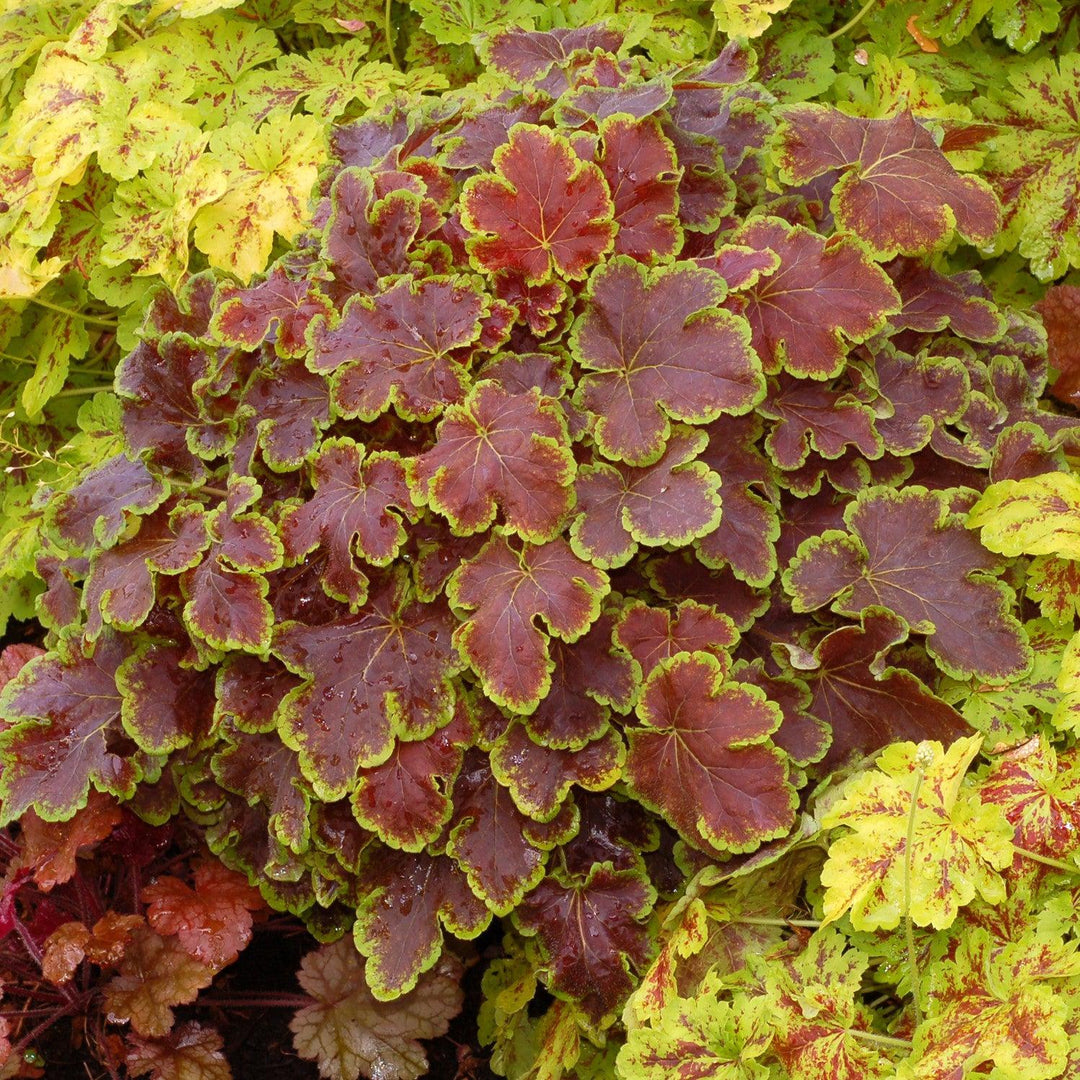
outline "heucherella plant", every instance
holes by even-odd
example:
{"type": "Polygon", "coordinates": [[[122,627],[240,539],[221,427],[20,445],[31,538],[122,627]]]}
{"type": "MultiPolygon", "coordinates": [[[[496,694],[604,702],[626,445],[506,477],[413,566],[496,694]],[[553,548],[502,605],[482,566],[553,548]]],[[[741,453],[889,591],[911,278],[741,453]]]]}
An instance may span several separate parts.
{"type": "Polygon", "coordinates": [[[462,1005],[465,963],[484,956],[479,1034],[505,1077],[958,1078],[987,1074],[1049,1080],[1080,1068],[1075,914],[1080,650],[1073,639],[1080,488],[1069,469],[1080,434],[1059,342],[1072,293],[1050,290],[1041,303],[1062,374],[1049,403],[1047,341],[1032,289],[1071,263],[1067,223],[1046,227],[1059,192],[1046,174],[1010,173],[1008,140],[1048,107],[1021,89],[1057,57],[1059,6],[868,5],[589,3],[170,3],[103,2],[10,52],[20,82],[1,149],[28,170],[17,213],[23,293],[13,293],[11,343],[38,309],[75,335],[35,414],[22,394],[0,545],[8,610],[40,619],[46,646],[0,659],[0,825],[11,829],[0,930],[19,890],[60,888],[62,921],[36,892],[9,921],[22,963],[0,969],[7,985],[36,964],[54,989],[78,983],[97,1060],[132,1075],[228,1077],[221,1036],[190,1015],[271,909],[302,921],[320,943],[302,958],[291,1026],[294,1048],[326,1077],[414,1080],[428,1067],[421,1041],[442,1035],[462,1005]],[[78,198],[87,251],[61,267],[48,252],[78,198]],[[1020,49],[994,93],[972,103],[978,61],[1006,51],[1020,49]],[[153,850],[126,871],[112,861],[127,829],[153,850]],[[110,388],[92,375],[122,346],[110,388]],[[172,869],[158,859],[172,840],[189,846],[172,869]],[[107,338],[75,387],[63,378],[107,338]]]}

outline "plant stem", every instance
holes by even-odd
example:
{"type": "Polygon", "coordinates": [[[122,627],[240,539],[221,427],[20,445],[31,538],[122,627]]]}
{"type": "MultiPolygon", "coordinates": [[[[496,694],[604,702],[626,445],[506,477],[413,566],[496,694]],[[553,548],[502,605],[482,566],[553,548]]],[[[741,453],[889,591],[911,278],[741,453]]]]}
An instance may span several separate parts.
{"type": "Polygon", "coordinates": [[[227,994],[219,996],[201,996],[196,999],[195,1005],[216,1006],[227,1008],[301,1008],[311,1004],[312,999],[302,994],[276,994],[271,992],[261,995],[256,991],[243,996],[235,996],[227,994]]]}
{"type": "Polygon", "coordinates": [[[1068,864],[1063,861],[1040,855],[1014,844],[1012,848],[1015,853],[1022,856],[1047,866],[1072,875],[1080,875],[1080,867],[1068,864]]]}
{"type": "Polygon", "coordinates": [[[827,35],[826,39],[831,41],[845,34],[859,24],[865,16],[877,2],[877,0],[867,0],[857,13],[842,26],[837,30],[827,35]]]}
{"type": "Polygon", "coordinates": [[[117,321],[97,317],[65,307],[33,296],[29,302],[38,306],[96,326],[115,331],[118,325],[117,321]]]}
{"type": "Polygon", "coordinates": [[[907,1040],[851,1028],[847,1028],[845,1033],[863,1041],[908,1050],[913,1049],[913,1043],[907,1040]]]}
{"type": "MultiPolygon", "coordinates": [[[[9,362],[32,366],[36,366],[37,361],[24,357],[17,356],[0,350],[0,359],[9,362]]],[[[100,368],[94,368],[70,365],[68,369],[69,373],[96,375],[99,376],[103,374],[100,368]]]]}
{"type": "Polygon", "coordinates": [[[394,51],[392,35],[391,16],[391,8],[392,0],[385,0],[384,11],[384,34],[390,62],[395,69],[400,70],[400,66],[394,51]]]}
{"type": "Polygon", "coordinates": [[[910,911],[911,905],[911,868],[918,797],[925,773],[921,764],[916,771],[908,816],[903,873],[904,889],[904,927],[909,971],[912,987],[913,1004],[917,1026],[922,1023],[922,1015],[919,982],[918,957],[915,944],[913,924],[910,911]]]}
{"type": "Polygon", "coordinates": [[[58,398],[82,396],[89,394],[93,394],[104,391],[112,393],[113,387],[110,383],[105,385],[96,385],[85,387],[68,388],[58,392],[51,397],[58,398]]]}
{"type": "Polygon", "coordinates": [[[741,924],[786,927],[799,927],[815,929],[820,927],[822,923],[816,920],[757,917],[741,917],[728,921],[741,924]]]}

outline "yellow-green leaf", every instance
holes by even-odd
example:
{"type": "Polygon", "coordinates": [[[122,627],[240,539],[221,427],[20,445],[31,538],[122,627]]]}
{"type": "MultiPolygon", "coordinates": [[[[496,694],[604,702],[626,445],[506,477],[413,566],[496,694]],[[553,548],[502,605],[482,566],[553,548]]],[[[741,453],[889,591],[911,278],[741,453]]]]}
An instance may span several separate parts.
{"type": "Polygon", "coordinates": [[[825,922],[832,922],[848,912],[856,930],[893,929],[908,914],[917,925],[944,929],[954,921],[958,908],[979,895],[992,904],[1004,899],[1005,889],[999,871],[1013,862],[1013,829],[998,807],[982,804],[976,791],[965,783],[966,770],[979,751],[983,737],[978,735],[956,741],[947,752],[936,742],[894,744],[881,753],[876,770],[858,775],[848,782],[820,822],[825,829],[844,828],[851,830],[832,843],[820,879],[826,890],[824,901],[825,922]]]}
{"type": "Polygon", "coordinates": [[[1080,559],[1080,480],[1068,473],[1053,472],[1020,480],[1006,480],[990,486],[971,510],[967,523],[969,528],[980,528],[983,546],[1007,556],[1052,554],[1071,559],[1080,559]]]}

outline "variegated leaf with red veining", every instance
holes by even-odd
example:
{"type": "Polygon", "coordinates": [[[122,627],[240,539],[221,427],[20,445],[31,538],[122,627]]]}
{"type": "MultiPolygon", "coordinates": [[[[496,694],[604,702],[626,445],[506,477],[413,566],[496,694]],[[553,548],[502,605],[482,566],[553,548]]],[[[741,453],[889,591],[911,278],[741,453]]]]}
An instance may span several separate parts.
{"type": "Polygon", "coordinates": [[[446,588],[451,605],[471,613],[454,633],[454,641],[461,655],[481,679],[486,695],[498,704],[523,713],[533,712],[550,688],[552,663],[546,634],[535,624],[538,615],[552,634],[570,643],[581,637],[600,614],[600,602],[611,586],[605,573],[577,558],[561,537],[540,546],[525,544],[519,552],[510,546],[505,537],[497,533],[478,554],[455,570],[446,588]]]}
{"type": "Polygon", "coordinates": [[[550,130],[529,124],[516,124],[510,129],[508,142],[494,152],[493,171],[468,180],[462,193],[463,223],[473,235],[467,245],[476,264],[491,272],[507,269],[520,272],[529,284],[545,283],[554,273],[572,280],[583,280],[589,268],[611,248],[616,230],[612,217],[614,209],[602,171],[595,164],[581,159],[566,138],[550,130]]]}
{"type": "Polygon", "coordinates": [[[514,919],[521,932],[538,936],[550,970],[548,987],[575,1000],[595,1025],[614,1014],[635,985],[632,971],[643,967],[650,953],[649,935],[642,923],[655,902],[656,894],[641,874],[633,870],[617,871],[604,863],[591,868],[587,877],[564,880],[551,874],[516,909],[514,919]]]}
{"type": "Polygon", "coordinates": [[[596,415],[594,436],[601,453],[610,459],[640,466],[655,462],[662,454],[674,419],[698,424],[716,419],[722,413],[747,413],[761,396],[764,384],[745,321],[717,308],[723,293],[722,281],[712,272],[682,263],[649,270],[625,256],[619,256],[594,273],[590,281],[586,310],[574,326],[570,340],[571,354],[588,372],[579,381],[574,401],[596,415]]]}
{"type": "Polygon", "coordinates": [[[356,946],[367,959],[366,981],[376,999],[391,1000],[411,991],[420,977],[438,961],[443,951],[443,927],[459,938],[474,938],[489,924],[492,915],[471,890],[465,876],[450,858],[376,847],[367,854],[360,868],[367,892],[358,907],[354,931],[356,946]]]}
{"type": "Polygon", "coordinates": [[[797,185],[838,169],[841,175],[834,187],[831,206],[839,227],[855,232],[885,258],[898,254],[918,254],[944,247],[955,233],[972,244],[985,244],[995,236],[1001,224],[1000,207],[988,184],[979,178],[958,174],[936,143],[930,130],[907,111],[886,119],[871,119],[846,114],[835,108],[816,104],[803,104],[786,107],[778,157],[783,179],[797,185]]]}
{"type": "Polygon", "coordinates": [[[709,652],[692,652],[661,661],[646,680],[636,711],[643,726],[628,729],[629,750],[624,776],[629,789],[648,807],[656,810],[689,841],[705,850],[732,852],[752,850],[762,842],[787,833],[794,821],[795,791],[789,784],[785,759],[768,738],[781,722],[781,712],[757,687],[724,681],[724,666],[709,652]],[[682,777],[682,784],[672,785],[670,777],[682,777]]]}
{"type": "Polygon", "coordinates": [[[573,503],[574,460],[561,408],[535,392],[511,394],[486,379],[476,384],[462,404],[449,406],[440,422],[434,446],[409,464],[414,500],[447,517],[455,533],[468,535],[489,528],[501,508],[506,530],[537,544],[554,538],[573,503]]]}
{"type": "Polygon", "coordinates": [[[745,316],[753,331],[753,343],[767,372],[774,373],[782,369],[798,377],[824,379],[842,370],[850,344],[864,341],[883,327],[887,316],[900,310],[900,299],[887,274],[873,263],[861,245],[841,233],[827,240],[801,226],[791,226],[778,218],[754,218],[734,233],[733,242],[756,251],[774,252],[780,261],[774,270],[767,270],[733,296],[728,306],[745,316]]]}
{"type": "Polygon", "coordinates": [[[1032,739],[995,759],[979,788],[981,800],[1001,807],[1006,817],[1015,827],[1015,843],[1021,848],[1049,858],[1061,859],[1069,856],[1080,844],[1080,762],[1075,748],[1058,752],[1044,735],[1032,739]]]}
{"type": "Polygon", "coordinates": [[[273,651],[306,681],[284,699],[278,721],[282,738],[299,752],[300,767],[323,802],[341,798],[355,786],[357,768],[378,765],[390,757],[396,736],[425,737],[451,717],[455,695],[450,679],[461,666],[450,642],[454,619],[443,601],[427,604],[414,600],[405,574],[397,573],[380,582],[359,613],[315,628],[298,623],[285,624],[275,631],[273,651]]]}
{"type": "Polygon", "coordinates": [[[376,451],[365,456],[363,447],[348,438],[325,439],[313,467],[314,496],[300,506],[287,508],[281,519],[280,528],[286,557],[297,561],[321,545],[328,553],[321,580],[328,594],[355,609],[367,598],[368,576],[356,563],[356,555],[378,567],[394,561],[406,537],[401,514],[413,518],[412,502],[404,464],[397,454],[376,451]]]}
{"type": "Polygon", "coordinates": [[[134,1032],[127,1036],[124,1062],[131,1076],[136,1077],[151,1073],[151,1080],[233,1080],[227,1057],[221,1052],[225,1042],[215,1029],[205,1027],[196,1021],[187,1021],[159,1038],[146,1038],[134,1032]]]}

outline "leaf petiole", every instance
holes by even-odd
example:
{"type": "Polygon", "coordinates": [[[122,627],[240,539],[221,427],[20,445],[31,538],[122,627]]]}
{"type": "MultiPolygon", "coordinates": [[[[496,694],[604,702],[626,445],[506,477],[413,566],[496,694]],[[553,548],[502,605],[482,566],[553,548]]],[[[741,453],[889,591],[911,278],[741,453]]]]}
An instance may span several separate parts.
{"type": "Polygon", "coordinates": [[[30,302],[35,305],[80,321],[107,329],[116,329],[118,325],[117,321],[94,316],[36,297],[31,297],[30,302]]]}
{"type": "Polygon", "coordinates": [[[840,28],[826,36],[826,40],[832,41],[842,36],[858,25],[878,0],[866,0],[860,10],[840,28]]]}
{"type": "Polygon", "coordinates": [[[1080,875],[1080,867],[1058,860],[1032,852],[1017,845],[1013,844],[1012,849],[1017,854],[1047,866],[1072,875],[1080,875]]]}

